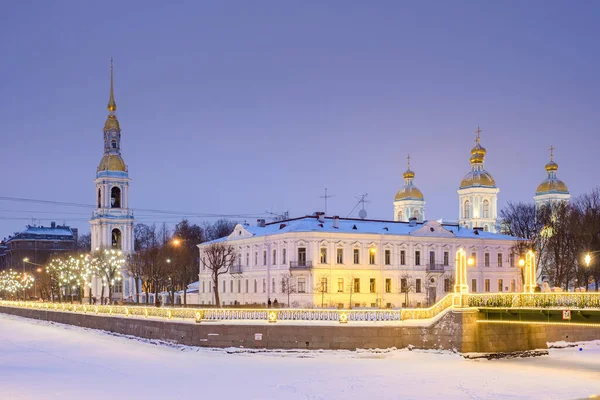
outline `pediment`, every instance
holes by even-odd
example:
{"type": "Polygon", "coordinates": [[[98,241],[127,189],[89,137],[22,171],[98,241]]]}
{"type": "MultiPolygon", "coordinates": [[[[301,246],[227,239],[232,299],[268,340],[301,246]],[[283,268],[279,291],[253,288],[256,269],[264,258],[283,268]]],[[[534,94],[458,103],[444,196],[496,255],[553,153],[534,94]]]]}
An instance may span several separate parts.
{"type": "Polygon", "coordinates": [[[432,221],[434,220],[425,222],[422,226],[411,233],[412,236],[437,237],[441,237],[452,238],[456,236],[453,233],[444,228],[438,221],[432,221]]]}
{"type": "Polygon", "coordinates": [[[237,224],[230,235],[227,236],[228,240],[233,240],[249,238],[254,236],[254,234],[253,234],[247,230],[245,226],[241,224],[237,224]]]}

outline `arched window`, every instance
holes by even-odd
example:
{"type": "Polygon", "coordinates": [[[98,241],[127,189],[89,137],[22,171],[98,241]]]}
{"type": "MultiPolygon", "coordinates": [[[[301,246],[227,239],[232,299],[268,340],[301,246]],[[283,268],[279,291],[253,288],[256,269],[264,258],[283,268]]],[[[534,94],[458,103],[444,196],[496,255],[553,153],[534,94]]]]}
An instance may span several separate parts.
{"type": "Polygon", "coordinates": [[[111,208],[121,208],[121,191],[119,187],[113,187],[111,190],[111,208]]]}
{"type": "Polygon", "coordinates": [[[121,249],[121,239],[122,235],[120,230],[115,228],[115,229],[112,230],[111,235],[112,248],[121,249]]]}
{"type": "Polygon", "coordinates": [[[398,221],[402,221],[403,219],[403,212],[401,211],[399,211],[397,215],[397,219],[398,221]]]}
{"type": "Polygon", "coordinates": [[[483,230],[487,232],[488,230],[489,232],[489,228],[487,224],[485,224],[483,228],[483,230]]]}
{"type": "Polygon", "coordinates": [[[418,222],[420,219],[420,214],[418,209],[415,209],[413,212],[413,217],[417,219],[418,222]]]}
{"type": "Polygon", "coordinates": [[[117,144],[116,140],[112,140],[111,143],[111,147],[112,149],[116,149],[117,148],[117,144]]]}
{"type": "Polygon", "coordinates": [[[465,200],[464,204],[463,213],[463,218],[465,219],[469,219],[471,215],[471,208],[469,200],[465,200]]]}
{"type": "Polygon", "coordinates": [[[490,205],[488,200],[484,200],[483,203],[483,218],[489,218],[490,216],[490,205]]]}
{"type": "Polygon", "coordinates": [[[102,204],[101,206],[101,189],[98,189],[97,206],[97,208],[101,208],[102,204]]]}

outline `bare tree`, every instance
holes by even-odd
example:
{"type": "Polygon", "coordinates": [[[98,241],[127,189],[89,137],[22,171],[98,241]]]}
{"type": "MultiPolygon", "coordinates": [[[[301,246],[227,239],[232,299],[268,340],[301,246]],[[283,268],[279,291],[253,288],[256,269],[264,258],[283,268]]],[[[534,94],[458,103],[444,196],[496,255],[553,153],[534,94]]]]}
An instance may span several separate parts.
{"type": "Polygon", "coordinates": [[[77,241],[76,246],[78,251],[86,252],[90,252],[91,250],[91,234],[87,233],[89,234],[79,235],[77,241]]]}
{"type": "Polygon", "coordinates": [[[315,292],[321,294],[321,298],[322,302],[321,303],[321,307],[324,307],[324,297],[325,293],[328,293],[328,282],[327,278],[323,277],[322,277],[319,282],[315,287],[315,292]]]}
{"type": "Polygon", "coordinates": [[[142,285],[143,279],[145,275],[144,270],[146,263],[145,253],[146,249],[141,249],[136,251],[128,256],[127,265],[129,274],[134,278],[135,284],[135,302],[139,304],[139,289],[142,285]]]}
{"type": "Polygon", "coordinates": [[[405,273],[400,276],[400,293],[404,293],[405,297],[405,307],[410,307],[409,297],[409,293],[414,290],[414,284],[413,280],[412,275],[408,273],[405,273]]]}
{"type": "MultiPolygon", "coordinates": [[[[349,309],[353,308],[352,300],[353,296],[354,293],[358,293],[360,290],[360,288],[355,286],[355,279],[356,279],[354,275],[353,274],[350,278],[349,282],[346,286],[346,289],[349,294],[349,309]]],[[[360,281],[359,284],[360,286],[360,281]]]]}
{"type": "Polygon", "coordinates": [[[211,274],[211,280],[214,292],[216,306],[220,308],[220,303],[218,287],[219,277],[220,276],[228,273],[230,269],[234,264],[237,258],[237,254],[233,246],[220,242],[218,242],[209,244],[202,249],[202,254],[201,261],[204,268],[210,270],[211,274]]]}
{"type": "Polygon", "coordinates": [[[282,275],[281,280],[282,293],[287,295],[287,307],[290,307],[290,294],[296,293],[297,290],[294,278],[292,274],[288,272],[282,275]]]}
{"type": "Polygon", "coordinates": [[[205,234],[203,230],[199,225],[191,224],[185,219],[176,225],[174,233],[174,238],[172,242],[174,249],[174,258],[176,265],[178,278],[183,290],[183,304],[187,306],[187,290],[188,284],[198,279],[198,249],[197,245],[203,242],[205,238],[205,234]]]}
{"type": "Polygon", "coordinates": [[[206,240],[214,240],[230,235],[236,225],[236,222],[225,219],[221,219],[211,224],[204,225],[204,229],[206,240]]]}

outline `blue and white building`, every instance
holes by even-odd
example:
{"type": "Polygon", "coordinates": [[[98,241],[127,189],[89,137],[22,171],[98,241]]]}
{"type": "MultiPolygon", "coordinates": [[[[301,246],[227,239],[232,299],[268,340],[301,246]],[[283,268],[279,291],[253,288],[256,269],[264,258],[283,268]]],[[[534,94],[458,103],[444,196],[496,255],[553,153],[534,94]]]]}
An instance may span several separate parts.
{"type": "MultiPolygon", "coordinates": [[[[117,105],[114,98],[113,77],[113,67],[111,62],[110,94],[108,105],[109,114],[106,120],[103,131],[104,145],[104,152],[97,169],[95,182],[95,199],[96,207],[90,220],[91,232],[91,244],[92,250],[113,249],[120,249],[126,256],[134,251],[134,244],[133,230],[135,221],[133,212],[129,207],[129,186],[130,180],[127,166],[121,155],[121,129],[116,114],[117,105]]],[[[128,299],[134,295],[134,280],[130,277],[125,265],[122,272],[123,281],[115,285],[113,299],[128,299]]],[[[94,279],[92,290],[93,296],[99,297],[102,289],[102,283],[100,279],[94,279]]],[[[108,294],[107,288],[104,293],[108,294]]]]}

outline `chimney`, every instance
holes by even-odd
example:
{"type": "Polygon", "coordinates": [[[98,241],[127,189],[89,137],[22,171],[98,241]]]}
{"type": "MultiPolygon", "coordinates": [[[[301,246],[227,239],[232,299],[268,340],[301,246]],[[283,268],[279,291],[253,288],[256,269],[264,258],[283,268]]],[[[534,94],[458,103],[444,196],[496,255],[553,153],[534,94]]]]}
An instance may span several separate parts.
{"type": "Polygon", "coordinates": [[[257,219],[257,227],[265,227],[265,219],[257,219]]]}
{"type": "Polygon", "coordinates": [[[54,229],[56,228],[56,224],[55,221],[52,221],[51,224],[51,228],[54,229]]]}
{"type": "Polygon", "coordinates": [[[335,229],[339,229],[339,216],[334,216],[333,219],[333,226],[335,229]]]}
{"type": "Polygon", "coordinates": [[[417,218],[413,217],[412,216],[409,220],[409,226],[411,227],[415,227],[417,223],[417,218]]]}
{"type": "Polygon", "coordinates": [[[325,213],[323,212],[317,212],[316,214],[319,222],[322,223],[324,222],[325,217],[325,213]]]}

